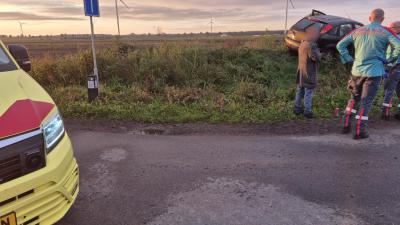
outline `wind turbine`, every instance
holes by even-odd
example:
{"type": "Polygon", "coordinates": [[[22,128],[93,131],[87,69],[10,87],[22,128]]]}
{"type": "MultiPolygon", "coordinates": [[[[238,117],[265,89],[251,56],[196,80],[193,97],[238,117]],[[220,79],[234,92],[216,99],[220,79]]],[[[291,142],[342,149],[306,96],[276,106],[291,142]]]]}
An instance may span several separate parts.
{"type": "Polygon", "coordinates": [[[293,9],[295,8],[293,3],[292,0],[286,0],[286,11],[285,26],[285,37],[287,34],[288,19],[289,3],[290,2],[293,9]]]}
{"type": "Polygon", "coordinates": [[[344,11],[346,15],[349,19],[352,19],[350,15],[347,11],[348,10],[344,10],[344,11]]]}
{"type": "Polygon", "coordinates": [[[211,27],[211,33],[210,34],[214,33],[213,32],[213,26],[215,23],[214,19],[215,18],[211,17],[210,23],[209,23],[211,27]]]}
{"type": "Polygon", "coordinates": [[[122,0],[115,0],[116,13],[117,19],[118,35],[119,36],[121,35],[120,30],[119,12],[119,10],[118,1],[119,1],[128,9],[130,9],[130,7],[122,0]]]}
{"type": "Polygon", "coordinates": [[[20,21],[18,21],[18,22],[20,26],[21,33],[21,37],[24,37],[23,25],[27,24],[20,21]]]}

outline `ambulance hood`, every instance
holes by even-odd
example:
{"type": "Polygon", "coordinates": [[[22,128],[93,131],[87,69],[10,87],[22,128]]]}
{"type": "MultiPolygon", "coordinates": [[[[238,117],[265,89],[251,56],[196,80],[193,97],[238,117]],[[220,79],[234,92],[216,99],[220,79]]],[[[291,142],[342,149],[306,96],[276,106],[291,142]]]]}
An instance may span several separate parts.
{"type": "Polygon", "coordinates": [[[41,86],[22,70],[14,70],[16,71],[2,72],[0,74],[0,140],[6,138],[34,130],[40,128],[43,121],[53,110],[56,110],[55,104],[51,98],[41,86]]]}

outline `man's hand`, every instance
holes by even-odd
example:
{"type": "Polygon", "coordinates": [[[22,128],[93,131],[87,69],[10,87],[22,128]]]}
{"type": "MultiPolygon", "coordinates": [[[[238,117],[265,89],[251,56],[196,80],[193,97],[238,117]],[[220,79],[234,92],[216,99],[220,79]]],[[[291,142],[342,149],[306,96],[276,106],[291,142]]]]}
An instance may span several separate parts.
{"type": "Polygon", "coordinates": [[[345,67],[347,71],[351,72],[353,67],[353,63],[355,62],[351,61],[353,62],[348,62],[344,64],[345,67]]]}
{"type": "Polygon", "coordinates": [[[385,74],[383,76],[384,79],[388,79],[390,74],[390,72],[389,71],[385,71],[385,74]]]}

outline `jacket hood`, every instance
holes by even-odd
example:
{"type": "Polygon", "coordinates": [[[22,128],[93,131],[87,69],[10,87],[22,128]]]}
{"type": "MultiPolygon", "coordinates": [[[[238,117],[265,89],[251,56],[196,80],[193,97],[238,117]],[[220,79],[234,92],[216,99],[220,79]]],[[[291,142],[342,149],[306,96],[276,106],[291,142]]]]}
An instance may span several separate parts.
{"type": "Polygon", "coordinates": [[[15,70],[17,71],[1,72],[0,75],[0,139],[2,139],[40,128],[43,121],[49,114],[53,110],[56,108],[53,101],[40,85],[35,82],[31,77],[21,70],[15,70]]]}

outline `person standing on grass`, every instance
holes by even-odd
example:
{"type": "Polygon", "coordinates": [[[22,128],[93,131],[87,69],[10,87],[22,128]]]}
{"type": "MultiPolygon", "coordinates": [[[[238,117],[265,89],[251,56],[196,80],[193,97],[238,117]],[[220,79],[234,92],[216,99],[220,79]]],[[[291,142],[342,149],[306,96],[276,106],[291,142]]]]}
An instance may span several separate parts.
{"type": "MultiPolygon", "coordinates": [[[[384,87],[384,101],[382,105],[382,119],[387,120],[390,118],[390,109],[393,104],[393,96],[395,91],[399,99],[400,97],[400,66],[398,65],[399,61],[399,55],[396,55],[394,47],[390,45],[387,52],[387,57],[389,73],[387,78],[385,78],[384,87]]],[[[388,28],[392,30],[395,34],[400,35],[400,21],[389,24],[388,28]]],[[[397,112],[394,117],[398,120],[400,120],[400,104],[399,102],[397,112]]]]}
{"type": "Polygon", "coordinates": [[[354,139],[364,139],[369,137],[367,126],[368,115],[380,85],[382,78],[385,73],[384,65],[386,64],[386,52],[389,44],[393,46],[396,52],[400,52],[400,39],[388,29],[381,25],[384,20],[384,11],[381,9],[376,9],[372,11],[369,19],[371,23],[368,25],[355,30],[345,37],[338,43],[337,48],[341,56],[343,64],[352,65],[352,76],[349,82],[348,87],[352,94],[352,98],[349,100],[343,120],[343,133],[350,133],[353,121],[355,125],[355,130],[354,139]],[[349,54],[348,47],[354,43],[355,51],[355,59],[349,54]],[[351,120],[355,117],[355,121],[351,120]]]}
{"type": "Polygon", "coordinates": [[[321,54],[316,42],[318,39],[320,34],[318,28],[312,24],[305,29],[306,33],[306,38],[301,43],[299,49],[298,65],[297,78],[297,89],[295,101],[295,108],[294,112],[297,116],[303,114],[307,118],[313,118],[314,116],[312,109],[312,103],[314,91],[317,85],[317,73],[319,60],[321,59],[321,54]],[[303,98],[304,100],[304,109],[303,106],[303,98]]]}

